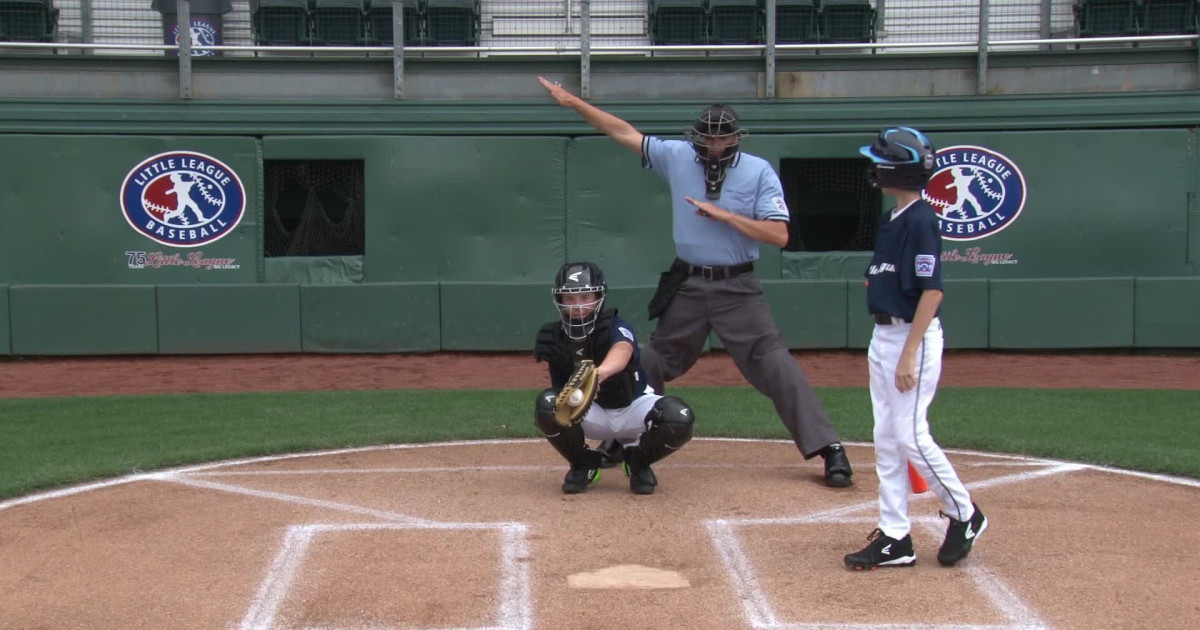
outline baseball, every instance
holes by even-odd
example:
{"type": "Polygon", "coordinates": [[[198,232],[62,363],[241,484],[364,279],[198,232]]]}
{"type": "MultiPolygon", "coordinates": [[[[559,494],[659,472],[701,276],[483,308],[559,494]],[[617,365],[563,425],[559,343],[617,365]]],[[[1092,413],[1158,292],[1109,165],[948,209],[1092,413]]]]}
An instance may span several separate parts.
{"type": "Polygon", "coordinates": [[[582,392],[579,390],[575,390],[570,394],[569,399],[569,403],[573,406],[577,406],[582,402],[583,396],[582,392]]]}

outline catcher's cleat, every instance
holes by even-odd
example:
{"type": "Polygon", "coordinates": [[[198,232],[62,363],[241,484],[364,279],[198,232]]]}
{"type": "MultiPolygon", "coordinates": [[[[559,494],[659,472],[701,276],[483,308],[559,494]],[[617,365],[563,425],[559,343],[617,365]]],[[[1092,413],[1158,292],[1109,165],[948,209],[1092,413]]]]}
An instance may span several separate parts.
{"type": "Polygon", "coordinates": [[[868,537],[870,544],[856,553],[847,554],[844,558],[845,567],[857,570],[872,570],[881,566],[899,567],[912,566],[915,562],[916,558],[910,535],[906,535],[901,539],[897,540],[884,535],[881,529],[876,528],[868,537]]]}
{"type": "Polygon", "coordinates": [[[640,450],[636,446],[625,450],[624,467],[625,474],[629,477],[631,490],[634,494],[643,495],[653,494],[657,485],[657,479],[650,465],[641,461],[640,450]]]}
{"type": "Polygon", "coordinates": [[[938,513],[950,520],[944,541],[938,553],[937,560],[943,566],[950,567],[968,556],[974,544],[987,528],[988,522],[977,505],[973,504],[974,512],[971,518],[966,521],[959,521],[942,512],[938,513]]]}
{"type": "Polygon", "coordinates": [[[624,448],[622,444],[616,440],[605,440],[598,446],[597,450],[601,453],[603,458],[600,467],[603,468],[612,468],[623,462],[624,458],[623,452],[624,448]]]}
{"type": "Polygon", "coordinates": [[[578,494],[584,492],[590,484],[594,483],[600,478],[600,470],[596,468],[590,468],[582,466],[572,466],[566,475],[562,487],[562,491],[566,494],[578,494]]]}
{"type": "Polygon", "coordinates": [[[844,488],[852,485],[852,470],[844,448],[839,442],[835,442],[822,449],[821,454],[824,460],[825,478],[826,485],[830,487],[844,488]]]}

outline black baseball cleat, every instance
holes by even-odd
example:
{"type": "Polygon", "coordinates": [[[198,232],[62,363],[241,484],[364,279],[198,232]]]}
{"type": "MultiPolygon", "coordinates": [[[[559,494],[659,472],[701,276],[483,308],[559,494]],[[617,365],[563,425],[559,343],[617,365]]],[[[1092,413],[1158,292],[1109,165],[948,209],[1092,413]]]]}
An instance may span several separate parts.
{"type": "Polygon", "coordinates": [[[830,487],[842,488],[851,486],[853,472],[844,448],[840,442],[834,442],[820,451],[821,455],[824,459],[826,485],[830,487]]]}
{"type": "Polygon", "coordinates": [[[951,567],[968,556],[974,544],[987,528],[988,521],[976,504],[973,503],[974,513],[968,521],[959,521],[943,512],[938,513],[950,520],[944,541],[937,555],[937,560],[942,566],[951,567]]]}
{"type": "Polygon", "coordinates": [[[612,468],[622,463],[624,458],[623,453],[624,448],[622,444],[616,440],[605,440],[599,445],[597,449],[602,455],[602,459],[600,464],[600,468],[612,468]]]}
{"type": "Polygon", "coordinates": [[[640,449],[636,447],[632,447],[625,450],[624,457],[624,470],[630,481],[630,489],[634,494],[643,495],[649,495],[654,493],[657,485],[657,479],[649,464],[642,463],[640,449]]]}
{"type": "Polygon", "coordinates": [[[600,470],[596,468],[590,468],[583,466],[572,466],[566,475],[563,482],[562,489],[563,493],[568,494],[578,494],[584,492],[589,485],[597,481],[600,476],[600,470]]]}
{"type": "Polygon", "coordinates": [[[911,535],[906,535],[901,539],[897,540],[884,535],[881,529],[876,528],[868,537],[870,544],[858,552],[845,555],[844,560],[846,567],[856,570],[872,570],[880,566],[901,567],[912,566],[915,562],[916,558],[912,543],[911,535]]]}

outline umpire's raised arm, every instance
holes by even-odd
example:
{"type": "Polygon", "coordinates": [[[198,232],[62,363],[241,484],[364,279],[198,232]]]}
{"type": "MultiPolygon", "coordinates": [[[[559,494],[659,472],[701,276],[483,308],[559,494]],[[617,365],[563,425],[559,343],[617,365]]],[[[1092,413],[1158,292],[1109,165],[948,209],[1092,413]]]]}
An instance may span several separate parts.
{"type": "Polygon", "coordinates": [[[539,76],[538,81],[560,105],[572,108],[594,127],[609,136],[641,157],[643,156],[643,134],[629,123],[590,104],[567,90],[560,85],[543,77],[539,76]]]}

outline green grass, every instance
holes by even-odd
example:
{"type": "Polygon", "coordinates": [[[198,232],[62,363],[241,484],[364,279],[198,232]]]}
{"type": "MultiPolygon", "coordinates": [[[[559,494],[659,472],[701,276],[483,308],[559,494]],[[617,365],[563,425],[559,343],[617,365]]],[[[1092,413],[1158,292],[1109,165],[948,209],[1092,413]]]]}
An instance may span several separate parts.
{"type": "MultiPolygon", "coordinates": [[[[259,393],[55,398],[0,399],[0,499],[65,484],[191,463],[267,454],[388,443],[537,436],[531,421],[534,390],[398,390],[394,391],[259,393]]],[[[947,389],[940,391],[931,412],[934,436],[944,446],[1049,457],[1200,478],[1200,392],[1149,390],[1079,390],[947,389]]],[[[696,409],[699,435],[762,438],[788,437],[768,399],[745,387],[675,389],[696,409]]],[[[818,391],[846,440],[870,441],[872,424],[869,397],[863,388],[831,388],[818,391]]]]}

